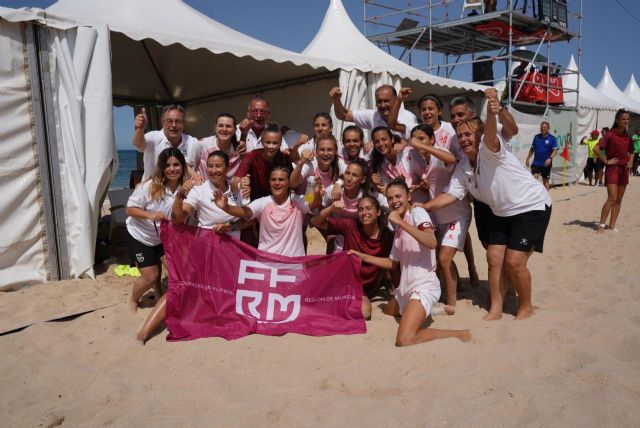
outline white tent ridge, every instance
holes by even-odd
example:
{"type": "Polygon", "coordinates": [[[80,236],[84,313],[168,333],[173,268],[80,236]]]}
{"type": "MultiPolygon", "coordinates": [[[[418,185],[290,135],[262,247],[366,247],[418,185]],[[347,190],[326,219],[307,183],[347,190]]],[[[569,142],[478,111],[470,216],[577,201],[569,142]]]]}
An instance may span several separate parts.
{"type": "Polygon", "coordinates": [[[619,102],[622,107],[636,114],[640,114],[640,103],[637,102],[630,98],[617,87],[610,74],[608,67],[606,65],[602,78],[596,87],[602,94],[619,102]]]}
{"type": "Polygon", "coordinates": [[[625,86],[624,94],[630,98],[631,99],[638,103],[640,103],[640,88],[637,83],[633,74],[632,74],[628,83],[626,87],[625,86]]]}
{"type": "MultiPolygon", "coordinates": [[[[363,72],[384,73],[398,77],[448,88],[453,88],[464,91],[483,91],[486,87],[471,83],[444,78],[432,75],[417,69],[403,62],[384,52],[369,41],[352,22],[340,0],[331,0],[320,29],[315,37],[303,51],[302,54],[325,59],[329,61],[339,61],[345,63],[351,63],[353,68],[363,72]]],[[[347,71],[351,68],[342,68],[347,71]]]]}

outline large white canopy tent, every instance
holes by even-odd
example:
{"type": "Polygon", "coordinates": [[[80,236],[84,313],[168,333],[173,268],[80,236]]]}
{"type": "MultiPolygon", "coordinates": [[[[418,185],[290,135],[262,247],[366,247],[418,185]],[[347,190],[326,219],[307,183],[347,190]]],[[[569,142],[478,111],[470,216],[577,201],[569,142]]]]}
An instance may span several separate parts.
{"type": "MultiPolygon", "coordinates": [[[[0,137],[4,143],[1,161],[5,167],[2,181],[9,202],[3,209],[3,218],[16,219],[3,222],[1,278],[0,288],[8,289],[34,282],[93,274],[93,262],[99,207],[117,163],[112,122],[112,104],[154,105],[179,102],[187,106],[187,125],[190,133],[201,137],[212,130],[209,122],[222,110],[243,115],[249,96],[259,93],[269,99],[275,120],[286,117],[289,125],[300,128],[307,127],[314,112],[325,110],[329,107],[328,89],[338,84],[338,74],[358,69],[358,64],[332,59],[317,59],[278,48],[248,37],[210,19],[177,0],[164,0],[160,14],[157,2],[149,0],[130,2],[123,0],[86,2],[78,0],[61,0],[46,10],[0,8],[1,42],[4,48],[2,85],[10,96],[2,99],[3,119],[12,124],[0,137]],[[179,33],[166,30],[176,28],[174,22],[180,22],[179,33]]],[[[408,67],[400,76],[427,82],[432,77],[408,67]]],[[[478,86],[447,80],[449,91],[460,93],[478,86]]]]}
{"type": "MultiPolygon", "coordinates": [[[[477,93],[476,100],[480,99],[479,95],[486,87],[471,83],[438,77],[418,70],[386,53],[371,43],[358,29],[351,20],[340,0],[331,0],[319,31],[302,53],[331,61],[351,62],[355,65],[351,69],[345,68],[340,69],[339,81],[336,86],[340,87],[343,93],[342,103],[348,108],[354,110],[375,109],[375,89],[383,84],[389,84],[399,89],[401,85],[412,88],[413,94],[410,99],[414,100],[427,93],[435,93],[444,98],[462,94],[477,93]]],[[[339,135],[348,124],[337,120],[332,108],[331,113],[334,123],[334,134],[339,135]]]]}

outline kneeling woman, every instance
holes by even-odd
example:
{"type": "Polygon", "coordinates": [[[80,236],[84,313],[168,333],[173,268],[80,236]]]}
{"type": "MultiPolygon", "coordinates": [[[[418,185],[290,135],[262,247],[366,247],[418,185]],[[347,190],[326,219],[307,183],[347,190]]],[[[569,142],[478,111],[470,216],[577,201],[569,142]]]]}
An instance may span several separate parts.
{"type": "Polygon", "coordinates": [[[220,209],[233,216],[247,220],[256,219],[260,225],[258,249],[275,254],[292,257],[305,255],[303,240],[303,223],[305,214],[310,214],[313,209],[319,207],[321,198],[320,194],[321,182],[316,182],[316,191],[312,205],[305,201],[304,196],[292,194],[289,184],[291,170],[285,166],[274,166],[270,173],[269,179],[271,195],[254,200],[248,206],[238,207],[229,204],[228,197],[220,191],[216,191],[214,198],[216,204],[220,209]]]}
{"type": "MultiPolygon", "coordinates": [[[[344,201],[340,200],[334,202],[322,210],[312,219],[312,223],[319,229],[326,229],[329,234],[343,235],[344,251],[353,250],[375,257],[388,257],[393,243],[393,235],[387,226],[386,217],[378,201],[375,197],[368,195],[360,198],[357,202],[357,208],[356,218],[335,216],[335,214],[343,212],[345,205],[344,201]]],[[[364,293],[362,301],[362,309],[364,318],[370,320],[372,308],[370,299],[375,296],[380,282],[384,277],[383,271],[377,266],[363,261],[360,271],[360,275],[364,293]]]]}
{"type": "MultiPolygon", "coordinates": [[[[393,245],[389,258],[375,257],[356,250],[349,251],[366,262],[385,269],[394,270],[399,264],[401,271],[400,283],[395,295],[397,306],[394,315],[402,315],[396,338],[396,346],[408,346],[436,339],[455,337],[463,341],[470,341],[471,335],[469,330],[420,329],[428,316],[435,312],[433,307],[440,297],[441,289],[436,272],[436,259],[435,250],[437,243],[430,217],[423,208],[411,208],[409,197],[409,188],[402,179],[396,179],[387,186],[386,193],[390,209],[389,221],[396,229],[393,245]]],[[[445,311],[450,312],[452,307],[445,307],[445,311]]]]}
{"type": "Polygon", "coordinates": [[[164,254],[159,232],[157,221],[170,218],[171,210],[175,196],[181,185],[185,182],[187,175],[187,167],[184,156],[178,149],[169,148],[164,150],[159,154],[156,170],[152,178],[144,183],[134,191],[128,201],[126,211],[127,216],[125,239],[128,249],[130,260],[135,263],[142,275],[135,281],[129,302],[130,310],[135,313],[138,307],[139,301],[146,291],[153,288],[156,299],[160,299],[161,259],[164,254]]]}
{"type": "Polygon", "coordinates": [[[516,157],[507,150],[501,136],[497,132],[496,115],[501,108],[494,89],[487,89],[487,114],[486,125],[476,118],[461,121],[457,126],[457,135],[461,149],[467,156],[457,164],[450,183],[443,193],[422,206],[428,210],[438,209],[466,197],[467,193],[490,206],[492,214],[488,220],[488,237],[487,260],[489,268],[488,276],[491,301],[491,307],[484,319],[493,320],[501,318],[504,298],[507,290],[505,281],[500,281],[503,264],[519,298],[519,306],[516,319],[530,318],[534,310],[531,302],[531,275],[527,267],[528,260],[533,251],[542,252],[544,239],[551,212],[551,198],[544,186],[533,178],[516,157]]]}

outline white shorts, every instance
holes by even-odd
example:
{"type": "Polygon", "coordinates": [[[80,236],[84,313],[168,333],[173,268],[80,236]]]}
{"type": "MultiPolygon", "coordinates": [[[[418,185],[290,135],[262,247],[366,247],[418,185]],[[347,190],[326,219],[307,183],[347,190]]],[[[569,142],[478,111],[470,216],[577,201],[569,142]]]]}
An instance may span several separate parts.
{"type": "Polygon", "coordinates": [[[418,287],[412,291],[408,297],[401,295],[398,289],[396,289],[395,296],[399,306],[399,311],[402,316],[405,307],[409,300],[419,300],[426,311],[425,319],[431,314],[434,304],[437,303],[440,297],[440,289],[433,289],[426,287],[418,287]]]}
{"type": "Polygon", "coordinates": [[[464,246],[471,219],[466,217],[450,223],[439,224],[437,227],[436,234],[438,242],[441,246],[453,247],[460,251],[464,251],[464,246]]]}

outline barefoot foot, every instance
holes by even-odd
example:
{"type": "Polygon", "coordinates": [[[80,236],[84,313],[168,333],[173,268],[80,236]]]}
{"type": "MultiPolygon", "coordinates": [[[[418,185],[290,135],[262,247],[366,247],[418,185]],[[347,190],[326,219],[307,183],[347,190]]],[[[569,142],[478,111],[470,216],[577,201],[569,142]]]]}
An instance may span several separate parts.
{"type": "Polygon", "coordinates": [[[517,320],[522,320],[530,318],[533,314],[534,313],[533,308],[525,308],[523,309],[519,309],[515,318],[517,320]]]}
{"type": "Polygon", "coordinates": [[[482,318],[486,321],[500,320],[502,317],[502,313],[495,313],[490,312],[482,318]]]}

